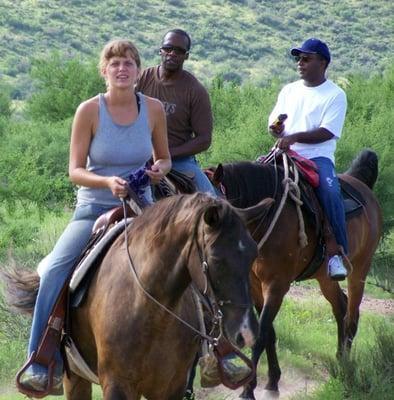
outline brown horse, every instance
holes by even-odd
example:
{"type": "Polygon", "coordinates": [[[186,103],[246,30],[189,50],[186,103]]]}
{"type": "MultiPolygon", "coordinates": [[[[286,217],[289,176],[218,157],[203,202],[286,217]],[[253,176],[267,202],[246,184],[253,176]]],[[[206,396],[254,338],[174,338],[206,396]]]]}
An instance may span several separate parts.
{"type": "MultiPolygon", "coordinates": [[[[268,377],[267,390],[278,391],[278,384],[281,373],[277,357],[275,344],[276,340],[273,323],[291,283],[299,277],[314,257],[319,238],[316,233],[315,218],[303,210],[303,215],[308,242],[307,246],[302,249],[299,245],[298,232],[300,223],[294,201],[288,198],[280,215],[270,235],[259,250],[259,256],[252,269],[252,295],[257,309],[260,314],[259,325],[259,336],[253,348],[253,362],[257,365],[260,355],[266,350],[268,365],[268,377]]],[[[341,179],[348,183],[362,195],[364,205],[358,214],[347,218],[347,230],[349,241],[349,257],[352,267],[347,280],[348,286],[348,297],[341,289],[338,283],[330,279],[327,274],[326,259],[310,278],[318,280],[322,293],[331,305],[337,323],[338,341],[338,355],[349,349],[356,334],[359,317],[359,310],[367,274],[381,235],[382,219],[380,207],[371,189],[376,181],[378,170],[376,154],[369,150],[364,150],[345,174],[340,175],[341,179]]],[[[241,162],[233,164],[219,165],[212,178],[215,185],[220,188],[230,202],[237,207],[249,207],[268,196],[276,199],[276,208],[279,205],[283,191],[281,184],[284,170],[276,169],[274,165],[248,162],[241,162]]],[[[257,243],[262,239],[270,221],[264,221],[264,224],[253,223],[248,226],[257,243]]],[[[254,399],[254,390],[257,384],[255,380],[244,388],[241,398],[254,399]]],[[[271,219],[276,210],[271,210],[267,219],[271,219]]]]}
{"type": "MultiPolygon", "coordinates": [[[[192,284],[216,308],[215,317],[224,335],[236,346],[253,345],[257,324],[252,309],[249,280],[251,266],[257,255],[257,247],[242,219],[263,218],[273,201],[265,201],[247,210],[238,211],[225,201],[215,199],[200,193],[192,195],[176,195],[163,200],[147,208],[128,228],[125,235],[121,235],[110,248],[93,279],[86,299],[82,306],[71,313],[71,336],[91,370],[98,376],[105,400],[137,400],[143,396],[148,400],[182,399],[186,386],[188,374],[200,344],[199,327],[195,302],[191,288],[192,284]]],[[[91,383],[71,371],[70,376],[63,379],[67,400],[91,399],[91,383]]]]}

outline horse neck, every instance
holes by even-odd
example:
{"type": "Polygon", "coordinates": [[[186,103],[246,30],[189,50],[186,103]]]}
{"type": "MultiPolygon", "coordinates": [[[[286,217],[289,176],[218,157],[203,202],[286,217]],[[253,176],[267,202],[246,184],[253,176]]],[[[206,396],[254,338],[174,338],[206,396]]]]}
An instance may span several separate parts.
{"type": "Polygon", "coordinates": [[[187,229],[175,232],[173,228],[172,232],[166,233],[164,240],[155,251],[151,251],[146,263],[141,271],[141,281],[144,282],[145,289],[161,302],[165,305],[170,306],[178,302],[191,281],[191,277],[188,268],[188,264],[192,262],[196,262],[195,252],[195,246],[191,243],[192,239],[187,229]]]}
{"type": "Polygon", "coordinates": [[[226,166],[223,183],[227,190],[226,197],[235,207],[246,208],[255,205],[264,198],[269,197],[277,198],[280,194],[282,190],[281,181],[281,172],[276,170],[274,166],[270,164],[241,163],[237,163],[226,166]]]}

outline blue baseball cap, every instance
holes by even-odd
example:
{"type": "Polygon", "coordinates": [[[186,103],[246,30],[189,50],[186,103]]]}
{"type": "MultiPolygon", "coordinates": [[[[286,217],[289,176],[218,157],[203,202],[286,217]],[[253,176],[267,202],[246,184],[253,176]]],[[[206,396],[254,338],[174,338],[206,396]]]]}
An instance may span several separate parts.
{"type": "Polygon", "coordinates": [[[320,55],[327,60],[329,64],[331,59],[330,54],[330,52],[328,47],[325,43],[318,39],[314,38],[310,38],[303,43],[301,47],[296,47],[291,49],[291,52],[290,50],[292,56],[296,56],[300,54],[301,53],[314,54],[318,54],[320,55]]]}

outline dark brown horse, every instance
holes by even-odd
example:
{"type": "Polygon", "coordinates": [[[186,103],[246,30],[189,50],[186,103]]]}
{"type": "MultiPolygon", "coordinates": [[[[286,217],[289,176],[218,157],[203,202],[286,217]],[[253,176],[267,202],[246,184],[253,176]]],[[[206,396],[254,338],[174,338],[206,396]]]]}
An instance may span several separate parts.
{"type": "MultiPolygon", "coordinates": [[[[266,201],[248,210],[238,211],[226,202],[199,193],[192,195],[180,195],[169,197],[147,208],[127,229],[127,243],[124,234],[120,236],[110,248],[94,277],[85,302],[71,314],[71,335],[82,355],[93,372],[98,376],[105,400],[137,400],[143,396],[148,400],[183,399],[189,371],[200,345],[199,328],[195,301],[190,288],[192,283],[200,293],[206,293],[211,302],[219,306],[223,333],[235,346],[253,345],[257,323],[253,314],[249,282],[251,266],[257,255],[257,247],[242,219],[260,218],[265,215],[272,201],[266,201]],[[184,322],[179,321],[168,310],[180,317],[184,322]]],[[[72,372],[70,377],[64,379],[65,392],[68,400],[91,399],[91,383],[72,372]]]]}
{"type": "MultiPolygon", "coordinates": [[[[300,248],[298,236],[300,223],[294,201],[288,198],[270,235],[259,250],[259,256],[253,267],[251,276],[252,294],[256,307],[260,314],[259,325],[259,336],[253,348],[253,362],[257,365],[260,355],[266,350],[268,365],[268,377],[267,390],[278,391],[278,383],[281,375],[275,347],[276,338],[273,323],[291,283],[298,278],[313,258],[319,239],[316,233],[315,218],[304,211],[303,215],[308,243],[306,247],[300,248]]],[[[359,213],[347,219],[347,230],[349,241],[349,257],[352,267],[347,280],[348,288],[348,297],[341,289],[338,283],[330,279],[327,275],[326,259],[310,278],[318,280],[322,293],[331,305],[337,323],[338,335],[338,355],[349,349],[356,334],[359,317],[359,307],[362,299],[366,277],[371,265],[372,258],[381,236],[382,220],[380,207],[371,189],[376,181],[378,170],[376,153],[366,149],[359,156],[345,174],[339,176],[362,195],[364,204],[359,213]]],[[[268,196],[274,198],[278,208],[283,192],[282,182],[283,170],[276,171],[274,165],[248,162],[241,162],[219,166],[214,173],[213,182],[221,188],[228,200],[237,207],[250,207],[268,196]]],[[[263,238],[270,221],[265,221],[260,226],[254,222],[248,226],[257,243],[263,238]]],[[[253,399],[256,383],[254,379],[244,390],[240,398],[253,399]]],[[[268,219],[272,220],[275,210],[271,210],[268,219]]]]}

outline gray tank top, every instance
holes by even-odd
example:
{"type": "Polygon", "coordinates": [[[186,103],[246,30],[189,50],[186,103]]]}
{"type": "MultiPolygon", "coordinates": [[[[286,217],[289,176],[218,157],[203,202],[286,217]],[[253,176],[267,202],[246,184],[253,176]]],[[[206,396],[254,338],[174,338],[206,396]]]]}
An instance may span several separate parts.
{"type": "MultiPolygon", "coordinates": [[[[97,130],[91,142],[88,155],[87,164],[87,170],[102,176],[118,176],[127,180],[129,175],[145,165],[152,155],[152,133],[148,123],[147,109],[144,95],[137,93],[140,101],[140,108],[139,113],[135,121],[128,125],[121,125],[114,122],[108,111],[105,99],[103,94],[99,94],[99,122],[97,130]]],[[[97,188],[79,187],[77,195],[77,205],[97,204],[105,206],[116,206],[120,204],[120,200],[112,195],[111,189],[105,188],[97,188]]]]}

